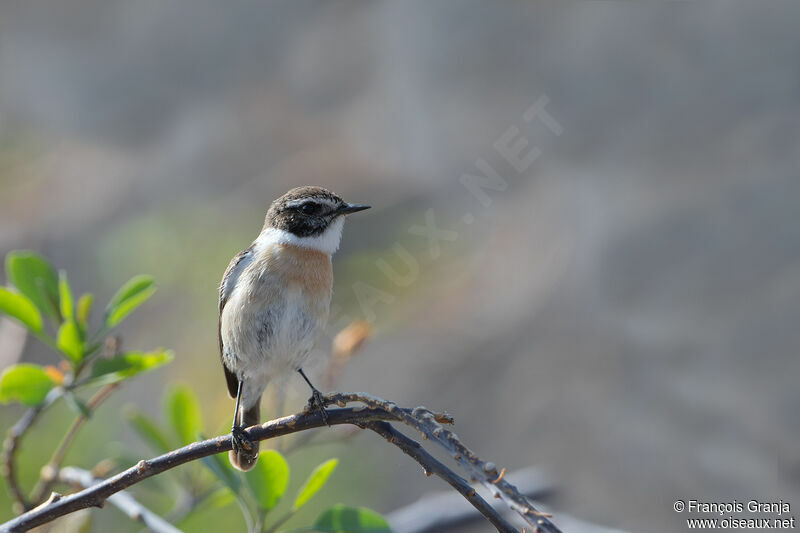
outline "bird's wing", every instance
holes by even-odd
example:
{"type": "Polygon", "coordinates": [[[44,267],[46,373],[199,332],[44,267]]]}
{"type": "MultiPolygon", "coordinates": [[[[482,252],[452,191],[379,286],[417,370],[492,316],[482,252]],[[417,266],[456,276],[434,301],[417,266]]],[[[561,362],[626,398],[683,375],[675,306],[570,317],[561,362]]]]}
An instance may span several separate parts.
{"type": "Polygon", "coordinates": [[[224,352],[224,348],[221,333],[221,318],[224,307],[230,297],[242,271],[252,257],[253,245],[237,254],[230,262],[222,278],[219,290],[219,307],[218,336],[220,356],[230,396],[235,399],[238,391],[238,377],[226,367],[223,356],[224,352]]]}

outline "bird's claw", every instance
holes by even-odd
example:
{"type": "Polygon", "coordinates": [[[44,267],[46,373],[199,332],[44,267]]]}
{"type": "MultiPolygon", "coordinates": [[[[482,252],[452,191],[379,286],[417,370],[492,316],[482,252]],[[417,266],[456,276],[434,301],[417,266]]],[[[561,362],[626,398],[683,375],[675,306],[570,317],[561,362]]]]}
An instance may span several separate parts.
{"type": "Polygon", "coordinates": [[[328,414],[325,408],[326,405],[323,396],[319,390],[313,388],[312,395],[308,401],[308,406],[310,411],[318,410],[320,413],[323,420],[326,425],[330,426],[328,414]]]}
{"type": "Polygon", "coordinates": [[[232,447],[235,453],[251,454],[254,448],[253,444],[246,436],[242,427],[238,426],[234,426],[231,431],[232,441],[232,447]]]}

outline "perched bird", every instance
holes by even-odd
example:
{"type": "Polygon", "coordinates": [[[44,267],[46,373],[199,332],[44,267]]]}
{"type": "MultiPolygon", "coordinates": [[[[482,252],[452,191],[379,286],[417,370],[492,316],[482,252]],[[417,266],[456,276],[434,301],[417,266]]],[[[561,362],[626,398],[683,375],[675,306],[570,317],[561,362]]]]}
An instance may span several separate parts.
{"type": "Polygon", "coordinates": [[[228,454],[232,465],[242,471],[253,469],[258,456],[258,442],[252,443],[246,437],[242,429],[260,422],[260,398],[268,383],[298,371],[312,389],[311,405],[322,410],[323,418],[327,419],[319,392],[307,378],[302,368],[314,346],[316,337],[325,327],[328,318],[333,279],[331,257],[338,248],[346,215],[367,209],[367,205],[345,203],[338,195],[322,187],[306,186],[293,189],[274,201],[268,210],[262,231],[252,244],[233,258],[223,276],[219,290],[219,339],[220,355],[229,393],[236,401],[232,430],[233,450],[228,454]]]}

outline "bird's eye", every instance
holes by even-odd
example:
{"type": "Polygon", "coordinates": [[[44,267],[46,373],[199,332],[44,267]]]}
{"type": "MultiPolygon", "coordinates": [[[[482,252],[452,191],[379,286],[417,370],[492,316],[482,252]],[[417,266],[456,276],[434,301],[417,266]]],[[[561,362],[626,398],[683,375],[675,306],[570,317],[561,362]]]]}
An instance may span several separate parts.
{"type": "Polygon", "coordinates": [[[308,215],[312,215],[318,212],[319,208],[319,205],[313,202],[303,204],[300,208],[300,211],[304,214],[308,215]]]}

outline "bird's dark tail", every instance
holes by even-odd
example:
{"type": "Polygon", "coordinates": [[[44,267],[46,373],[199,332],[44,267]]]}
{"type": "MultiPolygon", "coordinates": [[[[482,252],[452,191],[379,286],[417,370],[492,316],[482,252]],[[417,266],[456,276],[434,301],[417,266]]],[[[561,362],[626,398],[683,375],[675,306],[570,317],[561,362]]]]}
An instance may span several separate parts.
{"type": "MultiPolygon", "coordinates": [[[[237,452],[232,449],[229,453],[229,459],[233,467],[241,471],[249,471],[254,467],[258,458],[259,446],[259,441],[251,441],[252,449],[249,451],[241,450],[237,452]]],[[[246,410],[240,406],[240,419],[242,428],[246,428],[260,423],[260,400],[255,405],[246,410]]]]}

